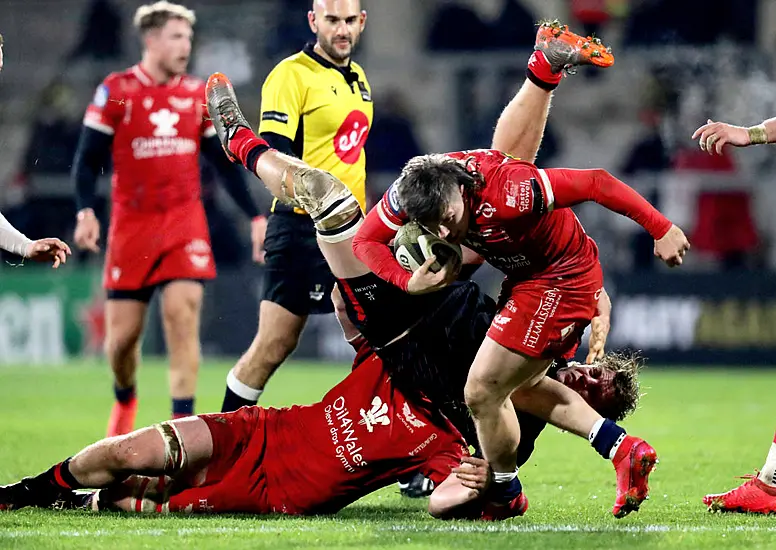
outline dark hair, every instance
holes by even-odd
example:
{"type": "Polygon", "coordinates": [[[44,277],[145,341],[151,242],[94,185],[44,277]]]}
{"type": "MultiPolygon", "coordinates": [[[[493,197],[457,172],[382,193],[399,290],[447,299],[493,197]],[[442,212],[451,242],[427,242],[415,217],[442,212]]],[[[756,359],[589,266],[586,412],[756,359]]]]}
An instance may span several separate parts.
{"type": "Polygon", "coordinates": [[[135,27],[141,35],[152,29],[162,29],[170,19],[179,19],[184,20],[193,26],[197,20],[193,11],[181,5],[172,3],[164,0],[160,0],[152,4],[144,5],[139,7],[136,12],[133,19],[133,23],[135,27]]]}
{"type": "Polygon", "coordinates": [[[468,169],[464,162],[439,154],[431,154],[415,157],[409,160],[403,169],[397,189],[399,203],[411,220],[416,220],[422,223],[438,223],[446,210],[452,193],[461,185],[466,189],[473,190],[478,184],[480,180],[479,174],[468,169]]]}
{"type": "Polygon", "coordinates": [[[640,396],[639,373],[644,365],[644,360],[637,352],[617,353],[608,353],[597,363],[601,367],[615,372],[612,382],[614,386],[613,397],[607,404],[604,410],[598,410],[599,414],[615,421],[621,421],[636,410],[640,396]]]}

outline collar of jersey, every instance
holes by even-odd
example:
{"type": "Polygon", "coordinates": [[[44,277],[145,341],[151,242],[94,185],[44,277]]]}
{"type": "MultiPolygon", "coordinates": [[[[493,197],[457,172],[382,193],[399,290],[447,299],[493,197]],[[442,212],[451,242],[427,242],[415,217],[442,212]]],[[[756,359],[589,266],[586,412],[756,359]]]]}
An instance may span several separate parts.
{"type": "Polygon", "coordinates": [[[358,75],[351,67],[351,64],[350,60],[346,67],[341,67],[336,65],[318,54],[314,50],[315,42],[308,42],[302,51],[323,67],[336,70],[341,73],[349,85],[359,80],[358,75]]]}
{"type": "Polygon", "coordinates": [[[158,83],[143,69],[140,63],[136,63],[131,69],[137,78],[144,86],[151,87],[175,87],[180,83],[182,78],[180,74],[173,77],[165,83],[158,83]]]}

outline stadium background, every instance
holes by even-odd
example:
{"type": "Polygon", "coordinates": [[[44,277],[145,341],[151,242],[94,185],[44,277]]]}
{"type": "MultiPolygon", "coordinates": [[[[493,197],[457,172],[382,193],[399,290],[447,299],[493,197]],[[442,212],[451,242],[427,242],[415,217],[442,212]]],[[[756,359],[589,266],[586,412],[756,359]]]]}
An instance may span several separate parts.
{"type": "MultiPolygon", "coordinates": [[[[554,16],[603,35],[616,51],[616,67],[607,71],[582,70],[558,89],[538,165],[606,168],[646,195],[690,236],[694,248],[686,266],[671,275],[651,258],[651,240],[634,224],[592,204],[578,208],[578,215],[598,243],[615,307],[611,345],[640,348],[655,361],[767,363],[776,344],[776,296],[773,285],[776,188],[771,181],[776,157],[768,147],[734,151],[721,159],[705,156],[688,137],[707,117],[751,125],[776,113],[773,59],[767,53],[776,40],[776,6],[770,1],[743,0],[735,2],[685,0],[676,4],[654,0],[527,0],[431,1],[393,0],[365,2],[371,19],[356,58],[365,66],[375,92],[376,119],[367,146],[370,195],[377,198],[409,156],[421,152],[486,147],[498,112],[523,77],[524,62],[532,45],[535,19],[554,16]],[[708,15],[701,26],[692,16],[702,7],[708,15]]],[[[109,72],[135,63],[140,50],[129,20],[139,1],[67,0],[1,0],[0,21],[5,39],[6,67],[0,77],[0,206],[7,217],[31,238],[55,235],[71,239],[74,222],[73,186],[68,176],[82,113],[97,83],[109,72]]],[[[14,267],[9,257],[0,270],[0,362],[63,362],[71,355],[98,354],[103,333],[98,273],[102,258],[79,253],[63,271],[53,274],[37,266],[14,267]]],[[[245,111],[257,119],[260,83],[273,64],[310,38],[305,19],[308,1],[191,1],[198,18],[192,73],[202,76],[219,69],[235,80],[245,111]]],[[[205,167],[204,187],[220,278],[208,287],[202,332],[205,355],[231,357],[243,351],[253,335],[262,271],[250,263],[246,222],[205,167]]],[[[318,318],[308,327],[298,357],[342,359],[350,354],[331,318],[318,318]]],[[[151,322],[145,344],[147,353],[164,353],[158,322],[151,322]]],[[[500,277],[485,269],[477,278],[495,292],[500,277]]],[[[267,194],[255,184],[255,193],[266,204],[267,194]]],[[[101,180],[102,194],[107,196],[109,176],[101,180]]],[[[99,210],[104,222],[109,214],[104,205],[99,210]]]]}

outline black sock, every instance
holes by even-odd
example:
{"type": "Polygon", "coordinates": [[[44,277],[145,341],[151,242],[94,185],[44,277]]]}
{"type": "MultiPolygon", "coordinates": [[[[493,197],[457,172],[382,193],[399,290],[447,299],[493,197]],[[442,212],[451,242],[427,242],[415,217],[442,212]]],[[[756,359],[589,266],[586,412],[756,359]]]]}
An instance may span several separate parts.
{"type": "Polygon", "coordinates": [[[244,406],[253,406],[257,404],[257,400],[252,401],[244,398],[238,395],[227,386],[223,400],[221,412],[232,412],[244,406]]]}
{"type": "Polygon", "coordinates": [[[491,488],[493,491],[493,495],[492,500],[499,504],[508,504],[518,496],[522,491],[522,486],[519,479],[516,475],[514,479],[507,483],[495,483],[491,484],[491,488]]]}
{"type": "Polygon", "coordinates": [[[43,486],[53,488],[57,490],[66,490],[79,489],[83,487],[70,472],[69,466],[72,456],[64,461],[51,467],[46,471],[40,474],[31,480],[35,484],[42,488],[43,486]]]}
{"type": "Polygon", "coordinates": [[[129,402],[136,395],[135,390],[135,385],[132,385],[126,388],[119,388],[114,383],[114,392],[116,400],[120,403],[125,404],[129,402]]]}
{"type": "Polygon", "coordinates": [[[605,419],[591,443],[594,448],[603,458],[609,459],[613,458],[610,455],[612,450],[615,445],[622,441],[626,434],[624,429],[611,420],[605,419]]]}
{"type": "Polygon", "coordinates": [[[172,412],[173,418],[180,418],[193,415],[194,409],[194,398],[193,397],[189,398],[179,399],[172,398],[172,412]]]}

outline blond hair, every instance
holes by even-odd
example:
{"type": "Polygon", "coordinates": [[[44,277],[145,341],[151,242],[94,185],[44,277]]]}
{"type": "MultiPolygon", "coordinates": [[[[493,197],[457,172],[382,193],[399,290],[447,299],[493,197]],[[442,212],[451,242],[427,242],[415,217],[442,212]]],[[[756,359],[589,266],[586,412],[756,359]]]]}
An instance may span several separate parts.
{"type": "Polygon", "coordinates": [[[154,3],[140,6],[135,13],[133,20],[134,27],[142,34],[149,30],[162,28],[170,19],[181,19],[186,21],[193,26],[196,21],[195,12],[182,5],[169,2],[165,0],[161,0],[154,3]]]}

